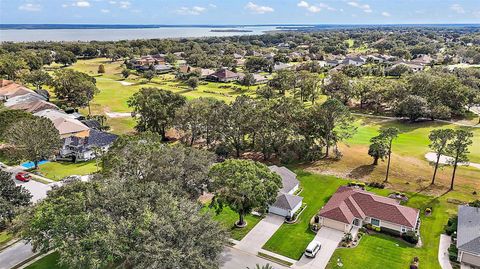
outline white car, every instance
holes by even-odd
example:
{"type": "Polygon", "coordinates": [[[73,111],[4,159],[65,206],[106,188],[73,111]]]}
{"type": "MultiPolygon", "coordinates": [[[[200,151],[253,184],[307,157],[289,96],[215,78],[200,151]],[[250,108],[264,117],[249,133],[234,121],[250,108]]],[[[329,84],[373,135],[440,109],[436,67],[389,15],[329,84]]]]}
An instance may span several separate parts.
{"type": "Polygon", "coordinates": [[[304,254],[305,254],[306,257],[314,258],[318,252],[321,248],[321,243],[317,241],[313,240],[315,241],[310,242],[306,249],[304,254]]]}

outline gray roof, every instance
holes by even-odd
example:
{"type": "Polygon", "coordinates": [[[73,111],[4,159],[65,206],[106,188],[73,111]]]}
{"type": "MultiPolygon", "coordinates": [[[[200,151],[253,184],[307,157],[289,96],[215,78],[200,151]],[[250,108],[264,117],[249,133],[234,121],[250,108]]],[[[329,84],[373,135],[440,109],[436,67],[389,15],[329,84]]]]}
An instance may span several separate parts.
{"type": "Polygon", "coordinates": [[[275,165],[271,166],[269,166],[269,169],[273,172],[277,173],[281,177],[282,181],[282,188],[278,191],[281,193],[286,193],[290,192],[293,188],[299,184],[299,182],[296,177],[296,174],[292,172],[292,171],[285,167],[279,167],[275,165]]]}
{"type": "Polygon", "coordinates": [[[457,238],[457,248],[462,251],[464,251],[478,255],[480,255],[480,208],[460,205],[458,209],[458,215],[457,238]]]}
{"type": "Polygon", "coordinates": [[[298,204],[302,202],[303,199],[304,198],[299,196],[287,194],[281,194],[281,195],[277,197],[277,199],[273,205],[271,206],[288,210],[293,210],[298,204]]]}

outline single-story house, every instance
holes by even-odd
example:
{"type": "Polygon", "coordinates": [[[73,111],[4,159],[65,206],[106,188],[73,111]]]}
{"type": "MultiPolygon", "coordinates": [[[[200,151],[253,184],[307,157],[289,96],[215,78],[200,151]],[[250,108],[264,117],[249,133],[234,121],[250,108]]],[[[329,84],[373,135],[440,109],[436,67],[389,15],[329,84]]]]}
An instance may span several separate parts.
{"type": "Polygon", "coordinates": [[[200,74],[200,78],[205,78],[210,75],[215,73],[215,71],[210,69],[192,67],[188,65],[183,65],[179,67],[178,72],[182,74],[186,74],[194,72],[198,72],[200,74]]]}
{"type": "Polygon", "coordinates": [[[41,100],[45,101],[46,99],[42,96],[34,92],[30,93],[25,94],[9,98],[4,104],[4,106],[9,107],[22,104],[29,103],[30,103],[41,100]]]}
{"type": "Polygon", "coordinates": [[[345,65],[349,65],[360,66],[364,65],[367,61],[367,60],[365,57],[361,56],[350,56],[348,57],[347,57],[341,62],[345,65]]]}
{"type": "Polygon", "coordinates": [[[327,60],[326,62],[326,66],[331,67],[335,67],[339,65],[342,61],[340,60],[334,59],[332,60],[327,60]]]}
{"type": "Polygon", "coordinates": [[[170,64],[157,64],[152,66],[153,71],[155,71],[157,73],[166,73],[170,72],[173,68],[170,64]]]}
{"type": "Polygon", "coordinates": [[[88,137],[89,135],[90,129],[85,125],[71,115],[67,114],[62,111],[50,109],[46,109],[33,114],[33,115],[50,119],[53,123],[55,127],[59,132],[61,138],[66,138],[71,136],[84,137],[88,137]]]}
{"type": "Polygon", "coordinates": [[[299,210],[302,205],[303,197],[298,196],[293,194],[298,190],[299,186],[299,182],[295,175],[292,171],[285,167],[280,167],[273,165],[268,168],[273,172],[277,173],[281,177],[282,181],[282,187],[279,191],[276,200],[274,204],[270,205],[268,211],[274,214],[286,217],[291,217],[299,210]]]}
{"type": "Polygon", "coordinates": [[[421,54],[416,57],[416,58],[411,60],[411,62],[416,64],[423,65],[427,65],[431,64],[434,60],[431,56],[425,54],[421,54]]]}
{"type": "Polygon", "coordinates": [[[273,68],[274,71],[278,71],[282,70],[289,69],[293,66],[287,63],[283,63],[279,62],[277,64],[276,62],[273,68]]]}
{"type": "Polygon", "coordinates": [[[217,82],[229,82],[238,80],[240,78],[239,74],[236,73],[229,70],[225,68],[222,68],[212,74],[208,75],[206,79],[210,81],[217,82]]]}
{"type": "Polygon", "coordinates": [[[1,80],[0,95],[0,100],[6,101],[7,100],[11,98],[27,94],[35,94],[35,92],[23,86],[12,81],[6,80],[1,80]]]}
{"type": "Polygon", "coordinates": [[[412,208],[400,205],[397,200],[381,196],[362,190],[353,187],[341,186],[320,211],[318,215],[320,224],[321,225],[348,233],[354,227],[361,227],[367,224],[395,233],[402,234],[408,231],[417,231],[419,224],[419,210],[412,208]]]}
{"type": "Polygon", "coordinates": [[[95,129],[91,129],[88,137],[80,137],[74,136],[68,137],[64,139],[64,145],[60,151],[58,159],[70,159],[75,162],[76,161],[85,161],[93,159],[96,157],[95,148],[96,148],[105,153],[119,136],[112,134],[95,129]]]}
{"type": "Polygon", "coordinates": [[[9,109],[23,110],[30,113],[35,113],[48,109],[55,110],[59,110],[59,108],[55,105],[49,102],[42,100],[35,100],[31,102],[17,104],[15,105],[9,106],[9,109]]]}
{"type": "Polygon", "coordinates": [[[473,207],[462,205],[458,209],[457,239],[458,256],[458,260],[461,264],[461,268],[470,269],[475,269],[480,268],[480,208],[473,207]]]}

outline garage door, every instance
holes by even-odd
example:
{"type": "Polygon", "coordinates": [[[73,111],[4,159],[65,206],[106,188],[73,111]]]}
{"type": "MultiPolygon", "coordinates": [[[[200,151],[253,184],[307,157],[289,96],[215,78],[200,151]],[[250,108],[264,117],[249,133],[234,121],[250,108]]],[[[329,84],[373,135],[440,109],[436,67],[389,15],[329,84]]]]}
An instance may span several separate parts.
{"type": "Polygon", "coordinates": [[[269,212],[277,215],[284,216],[284,217],[288,215],[288,211],[284,209],[272,206],[269,207],[269,212]]]}
{"type": "Polygon", "coordinates": [[[335,229],[341,231],[345,231],[345,225],[344,223],[329,219],[324,218],[323,221],[323,225],[327,227],[335,229]]]}

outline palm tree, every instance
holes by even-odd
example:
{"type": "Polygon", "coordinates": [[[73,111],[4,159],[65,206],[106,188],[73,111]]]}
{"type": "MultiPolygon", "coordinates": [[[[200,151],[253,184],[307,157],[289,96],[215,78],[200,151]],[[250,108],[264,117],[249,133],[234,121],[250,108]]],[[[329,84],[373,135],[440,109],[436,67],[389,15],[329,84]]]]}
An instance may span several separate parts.
{"type": "MultiPolygon", "coordinates": [[[[272,267],[268,262],[266,265],[261,266],[258,264],[257,263],[255,268],[252,269],[273,269],[273,265],[272,267]]],[[[250,269],[250,267],[247,267],[247,269],[250,269]]]]}

